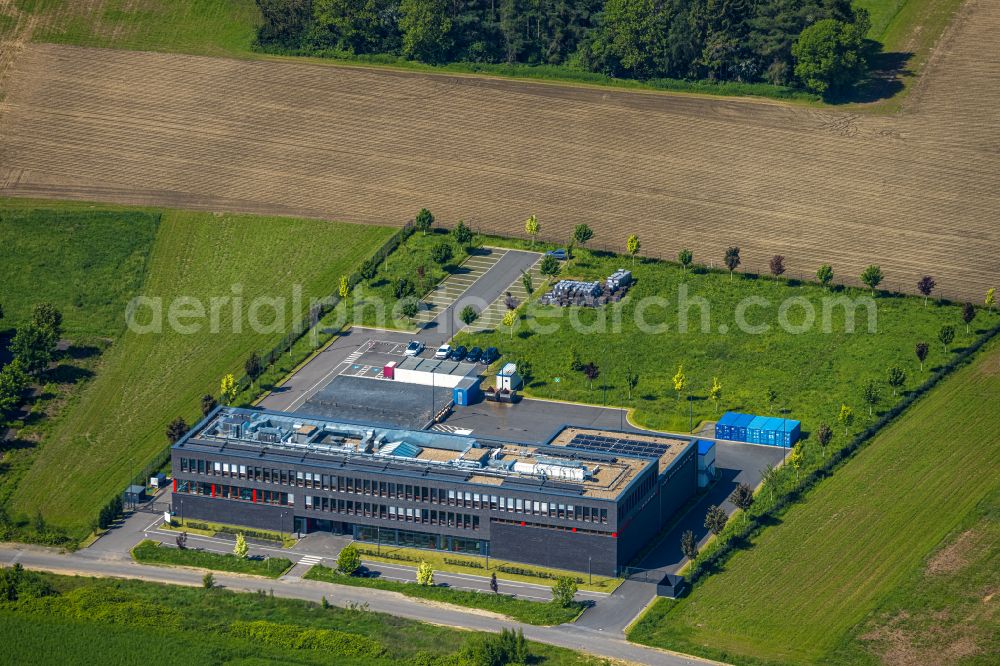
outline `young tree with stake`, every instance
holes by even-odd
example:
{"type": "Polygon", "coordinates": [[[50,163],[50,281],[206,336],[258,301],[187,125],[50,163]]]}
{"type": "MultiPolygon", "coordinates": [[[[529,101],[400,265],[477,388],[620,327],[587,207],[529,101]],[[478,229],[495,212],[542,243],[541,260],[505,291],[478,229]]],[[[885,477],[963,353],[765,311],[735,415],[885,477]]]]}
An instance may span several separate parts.
{"type": "Polygon", "coordinates": [[[712,505],[707,510],[704,523],[704,527],[710,530],[714,535],[718,536],[723,531],[728,520],[725,510],[720,506],[712,505]]]}
{"type": "Polygon", "coordinates": [[[832,438],[833,432],[831,428],[826,423],[822,423],[817,430],[817,439],[823,453],[824,459],[826,456],[826,449],[832,438]]]}
{"type": "Polygon", "coordinates": [[[422,208],[418,213],[415,219],[415,227],[425,235],[427,234],[434,222],[434,216],[428,209],[422,208]]]}
{"type": "Polygon", "coordinates": [[[740,252],[740,248],[736,246],[731,246],[726,251],[724,258],[724,262],[728,269],[730,274],[730,279],[732,282],[733,273],[741,263],[740,252]]]}
{"type": "Polygon", "coordinates": [[[226,374],[222,379],[220,383],[220,395],[227,406],[231,406],[237,394],[237,385],[234,376],[231,374],[226,374]]]}
{"type": "Polygon", "coordinates": [[[584,247],[589,240],[591,240],[594,234],[593,230],[586,224],[580,223],[574,228],[573,237],[574,242],[583,247],[584,247]]]}
{"type": "Polygon", "coordinates": [[[582,367],[582,371],[589,381],[589,388],[593,390],[593,381],[599,377],[600,373],[599,366],[592,362],[589,362],[582,367]]]}
{"type": "Polygon", "coordinates": [[[341,275],[339,283],[338,293],[341,299],[346,299],[349,295],[350,292],[348,276],[346,275],[341,275]]]}
{"type": "Polygon", "coordinates": [[[531,239],[531,246],[533,249],[536,238],[540,230],[540,226],[536,216],[533,214],[525,220],[524,228],[526,233],[531,239]]]}
{"type": "Polygon", "coordinates": [[[838,416],[838,421],[844,426],[845,436],[848,434],[848,430],[854,421],[854,410],[845,404],[842,404],[838,416]]]}
{"type": "Polygon", "coordinates": [[[677,396],[678,402],[680,397],[687,385],[687,379],[683,369],[683,365],[679,365],[677,373],[672,378],[672,384],[677,396]]]}
{"type": "Polygon", "coordinates": [[[686,273],[693,261],[693,254],[691,250],[687,249],[682,249],[678,254],[678,261],[681,265],[686,273]]]}
{"type": "Polygon", "coordinates": [[[985,297],[984,302],[985,307],[992,310],[996,302],[996,298],[995,294],[996,292],[995,288],[989,288],[987,292],[985,297]]]}
{"type": "Polygon", "coordinates": [[[936,281],[930,275],[924,276],[917,282],[917,288],[924,298],[924,305],[926,306],[929,297],[933,291],[936,285],[936,281]]]}
{"type": "Polygon", "coordinates": [[[834,272],[832,266],[824,264],[817,270],[816,277],[822,286],[828,288],[832,281],[834,276],[834,272]]]}
{"type": "Polygon", "coordinates": [[[860,278],[863,283],[870,288],[874,297],[876,288],[880,285],[884,278],[884,275],[879,265],[869,265],[862,273],[860,278]]]}
{"type": "Polygon", "coordinates": [[[777,254],[770,259],[769,266],[771,274],[777,277],[785,273],[786,269],[784,264],[785,258],[783,255],[777,254]]]}
{"type": "Polygon", "coordinates": [[[686,530],[682,535],[680,543],[682,554],[689,560],[694,560],[698,554],[697,542],[694,533],[690,530],[686,530]]]}
{"type": "Polygon", "coordinates": [[[709,393],[709,397],[713,401],[716,414],[719,410],[719,404],[721,400],[723,389],[722,385],[717,377],[713,377],[709,393]]]}
{"type": "Polygon", "coordinates": [[[869,417],[873,416],[874,407],[881,401],[881,390],[878,382],[873,379],[869,379],[862,388],[862,397],[864,401],[869,407],[869,417]]]}
{"type": "Polygon", "coordinates": [[[906,378],[906,372],[897,366],[889,367],[887,382],[892,389],[893,393],[893,397],[896,397],[898,389],[899,389],[905,384],[906,378]]]}
{"type": "Polygon", "coordinates": [[[962,319],[966,326],[967,335],[970,331],[970,325],[975,318],[977,313],[975,307],[970,303],[965,303],[962,312],[962,319]]]}
{"type": "Polygon", "coordinates": [[[626,248],[632,259],[632,265],[635,265],[636,256],[641,247],[641,243],[638,236],[635,233],[627,237],[626,248]]]}
{"type": "Polygon", "coordinates": [[[238,533],[234,549],[234,554],[241,559],[246,559],[249,552],[249,547],[243,534],[244,533],[238,533]]]}
{"type": "Polygon", "coordinates": [[[944,346],[947,353],[950,345],[952,343],[955,337],[955,330],[953,326],[947,325],[941,328],[938,336],[940,341],[944,346]]]}
{"type": "Polygon", "coordinates": [[[924,362],[928,355],[929,351],[929,344],[925,342],[918,342],[915,346],[915,353],[920,363],[920,368],[922,372],[923,370],[924,362]]]}
{"type": "Polygon", "coordinates": [[[744,525],[748,519],[747,513],[753,504],[755,500],[752,487],[745,483],[740,483],[730,495],[730,499],[736,507],[743,512],[744,525]]]}
{"type": "Polygon", "coordinates": [[[508,310],[504,315],[502,320],[502,324],[509,329],[510,335],[512,341],[514,328],[517,321],[517,314],[516,310],[508,310]]]}

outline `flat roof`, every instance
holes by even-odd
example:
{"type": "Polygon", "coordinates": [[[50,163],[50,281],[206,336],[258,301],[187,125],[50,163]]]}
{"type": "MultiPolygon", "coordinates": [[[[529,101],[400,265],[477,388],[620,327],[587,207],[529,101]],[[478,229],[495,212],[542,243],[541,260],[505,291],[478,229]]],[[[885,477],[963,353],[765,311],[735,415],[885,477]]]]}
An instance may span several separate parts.
{"type": "Polygon", "coordinates": [[[552,446],[557,446],[607,452],[617,456],[628,456],[632,455],[644,458],[654,458],[658,460],[660,473],[667,470],[681,454],[685,452],[692,444],[693,438],[685,438],[655,433],[646,434],[642,433],[614,431],[573,426],[566,426],[547,443],[552,446]]]}
{"type": "MultiPolygon", "coordinates": [[[[640,473],[656,464],[655,460],[645,456],[570,448],[565,445],[528,445],[427,430],[412,430],[290,413],[219,407],[174,445],[175,449],[214,451],[260,460],[264,455],[322,467],[342,468],[349,467],[416,476],[446,482],[476,484],[515,491],[526,490],[611,500],[617,498],[640,473]]],[[[568,432],[583,431],[569,427],[568,432]]]]}

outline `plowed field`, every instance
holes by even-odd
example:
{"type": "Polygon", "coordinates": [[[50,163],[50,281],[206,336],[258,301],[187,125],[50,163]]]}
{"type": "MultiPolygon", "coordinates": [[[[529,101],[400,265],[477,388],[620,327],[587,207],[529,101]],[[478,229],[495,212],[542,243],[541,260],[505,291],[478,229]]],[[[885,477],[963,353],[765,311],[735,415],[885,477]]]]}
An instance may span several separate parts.
{"type": "Polygon", "coordinates": [[[728,244],[743,248],[744,268],[763,270],[771,254],[784,254],[791,274],[810,275],[820,263],[832,263],[840,279],[851,282],[869,262],[882,264],[888,288],[910,291],[923,273],[936,276],[941,294],[978,301],[1000,275],[1000,56],[1000,2],[970,0],[947,32],[902,115],[889,117],[794,107],[773,103],[604,90],[457,76],[440,76],[292,62],[251,61],[29,44],[9,72],[0,113],[0,194],[85,199],[203,209],[314,216],[376,224],[401,223],[424,205],[449,224],[462,217],[480,230],[519,235],[525,216],[537,213],[545,238],[565,239],[574,225],[584,221],[596,229],[595,244],[623,251],[627,234],[638,232],[646,255],[673,257],[682,246],[693,249],[697,260],[718,265],[728,244]]]}

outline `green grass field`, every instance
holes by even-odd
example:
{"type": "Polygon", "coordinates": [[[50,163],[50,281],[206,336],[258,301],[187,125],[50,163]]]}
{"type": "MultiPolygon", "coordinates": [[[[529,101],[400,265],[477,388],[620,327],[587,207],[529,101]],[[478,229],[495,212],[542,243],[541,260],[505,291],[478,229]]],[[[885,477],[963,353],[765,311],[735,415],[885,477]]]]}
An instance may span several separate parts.
{"type": "Polygon", "coordinates": [[[925,564],[888,595],[879,608],[853,629],[831,656],[831,661],[846,664],[875,664],[907,658],[912,663],[931,663],[946,662],[985,666],[993,663],[1000,652],[1000,611],[994,595],[1000,584],[1000,492],[995,492],[927,559],[925,564]]]}
{"type": "MultiPolygon", "coordinates": [[[[306,312],[312,297],[321,298],[335,292],[340,275],[351,272],[392,233],[392,229],[296,219],[165,211],[148,261],[147,278],[139,293],[163,300],[163,333],[125,332],[104,357],[93,381],[86,387],[78,403],[61,416],[13,495],[13,513],[32,515],[39,509],[51,523],[64,526],[83,537],[100,507],[167,444],[163,430],[170,420],[181,415],[193,424],[199,417],[198,398],[205,393],[217,394],[221,376],[229,371],[241,376],[244,361],[252,351],[268,349],[281,339],[290,325],[306,312]],[[205,319],[178,319],[180,325],[200,324],[200,329],[189,334],[169,325],[170,304],[183,305],[179,298],[197,299],[206,311],[205,319]],[[218,326],[212,325],[212,299],[242,295],[242,315],[234,320],[232,302],[216,309],[218,326]],[[254,300],[260,298],[284,299],[284,316],[275,319],[274,308],[263,301],[255,312],[260,328],[253,330],[254,300]],[[298,303],[294,284],[301,288],[298,303]]],[[[138,319],[151,323],[150,308],[143,308],[138,319]]]]}
{"type": "Polygon", "coordinates": [[[286,558],[272,558],[266,560],[247,558],[239,558],[233,554],[224,554],[193,549],[180,549],[170,546],[166,546],[146,538],[132,549],[132,556],[136,561],[146,564],[169,566],[182,566],[208,569],[219,571],[248,574],[274,578],[278,578],[292,566],[292,562],[286,558]]]}
{"type": "Polygon", "coordinates": [[[62,313],[65,336],[71,339],[87,336],[117,337],[126,326],[123,314],[126,304],[137,291],[144,278],[146,261],[157,231],[159,215],[139,211],[112,211],[90,210],[83,206],[63,211],[37,210],[4,198],[0,203],[0,300],[5,316],[0,322],[0,330],[15,327],[29,318],[33,304],[45,301],[53,303],[62,313]]]}
{"type": "Polygon", "coordinates": [[[1000,343],[993,342],[970,364],[954,374],[879,435],[846,464],[780,517],[779,522],[756,537],[751,547],[732,556],[721,572],[704,579],[682,602],[659,601],[631,631],[631,640],[740,663],[855,663],[851,652],[842,646],[856,635],[858,627],[901,589],[920,589],[913,582],[923,574],[929,555],[952,533],[976,515],[982,502],[996,496],[1000,483],[1000,439],[996,438],[995,406],[1000,398],[1000,343]]]}
{"type": "MultiPolygon", "coordinates": [[[[35,17],[32,40],[77,45],[247,58],[269,57],[252,50],[260,15],[253,0],[177,0],[170,2],[155,0],[95,0],[89,3],[70,0],[15,0],[16,8],[35,17]]],[[[691,81],[665,79],[649,81],[625,80],[564,66],[535,66],[481,63],[454,63],[444,66],[433,66],[390,55],[374,55],[342,60],[334,58],[310,58],[314,61],[332,61],[364,66],[385,66],[412,70],[480,74],[566,83],[730,96],[761,96],[818,104],[817,96],[785,87],[758,83],[691,81]]],[[[914,56],[906,66],[914,73],[920,72],[930,52],[961,0],[855,0],[854,4],[868,9],[872,18],[871,39],[881,42],[886,52],[914,51],[914,56]]],[[[13,16],[0,14],[0,36],[25,24],[13,16]]],[[[907,73],[902,78],[905,90],[916,77],[907,73]]],[[[890,102],[887,106],[896,109],[897,103],[890,102]]]]}
{"type": "Polygon", "coordinates": [[[303,576],[308,579],[343,585],[381,589],[400,593],[408,596],[493,612],[505,615],[517,621],[537,625],[556,625],[571,622],[583,611],[582,604],[565,608],[551,603],[530,601],[503,594],[483,593],[471,590],[454,589],[449,587],[425,586],[412,583],[394,581],[377,578],[361,578],[343,575],[330,568],[320,565],[315,565],[303,576]]]}
{"type": "MultiPolygon", "coordinates": [[[[957,349],[973,341],[977,332],[1000,321],[996,313],[979,312],[970,333],[966,334],[958,305],[924,304],[917,298],[886,296],[876,297],[877,327],[869,334],[866,309],[858,308],[854,333],[846,333],[844,307],[831,307],[828,334],[823,327],[824,299],[843,296],[867,298],[868,291],[850,290],[834,293],[813,284],[797,285],[784,281],[718,273],[695,274],[668,263],[640,261],[633,270],[638,281],[621,305],[597,309],[532,305],[511,338],[508,329],[457,336],[458,344],[498,347],[508,360],[528,360],[531,366],[528,394],[539,397],[597,404],[631,407],[633,422],[652,428],[687,432],[691,412],[694,422],[713,420],[726,409],[765,414],[785,410],[791,418],[803,420],[803,431],[813,431],[824,421],[834,426],[841,403],[854,407],[857,416],[853,430],[862,430],[870,420],[860,391],[866,379],[882,380],[882,400],[876,411],[888,409],[895,401],[885,383],[889,366],[898,365],[908,374],[904,390],[915,388],[929,376],[930,369],[946,362],[957,349]],[[804,307],[806,303],[816,312],[815,324],[803,333],[787,332],[780,324],[781,304],[791,297],[795,299],[785,313],[791,331],[805,322],[804,307]],[[701,332],[703,309],[696,304],[687,309],[687,332],[680,332],[679,295],[687,288],[687,302],[708,304],[708,332],[701,332]],[[760,334],[740,331],[736,310],[748,296],[759,300],[745,311],[746,323],[770,327],[760,334]],[[581,363],[595,362],[601,373],[592,386],[582,372],[570,369],[574,351],[581,363]],[[956,327],[956,338],[948,353],[938,341],[938,330],[945,324],[956,327]],[[923,372],[913,350],[917,341],[928,341],[932,348],[923,372]],[[672,378],[682,364],[689,386],[678,400],[672,378]],[[628,401],[625,374],[629,366],[640,375],[638,385],[628,401]],[[718,378],[723,388],[718,408],[708,397],[713,378],[718,378]],[[650,327],[666,325],[666,330],[644,329],[637,323],[637,312],[650,327]],[[772,405],[767,400],[768,388],[778,395],[772,405]]],[[[601,280],[619,267],[632,267],[628,258],[578,250],[578,257],[560,277],[601,280]]],[[[847,443],[842,429],[837,429],[836,442],[847,443]]]]}
{"type": "MultiPolygon", "coordinates": [[[[163,656],[199,664],[333,664],[349,666],[389,666],[393,664],[423,664],[427,666],[454,666],[453,658],[474,633],[420,623],[363,609],[322,608],[319,604],[252,594],[125,581],[40,575],[57,590],[57,595],[0,603],[0,664],[145,664],[163,656]],[[247,638],[237,628],[248,623],[263,623],[275,631],[263,631],[247,638]],[[296,647],[281,645],[292,633],[301,635],[296,647]],[[321,647],[324,642],[334,644],[334,648],[321,647]],[[383,656],[367,656],[378,651],[383,656]]],[[[530,643],[531,663],[541,666],[595,666],[604,662],[565,649],[530,643]]]]}

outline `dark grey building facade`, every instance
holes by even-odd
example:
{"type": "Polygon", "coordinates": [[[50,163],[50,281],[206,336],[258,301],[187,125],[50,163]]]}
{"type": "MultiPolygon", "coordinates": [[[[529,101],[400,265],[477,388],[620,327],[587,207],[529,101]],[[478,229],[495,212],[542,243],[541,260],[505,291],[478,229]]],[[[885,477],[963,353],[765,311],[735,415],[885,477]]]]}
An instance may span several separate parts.
{"type": "Polygon", "coordinates": [[[697,489],[697,453],[694,441],[671,439],[654,446],[652,436],[640,446],[645,456],[617,450],[631,445],[633,434],[604,432],[597,436],[576,428],[556,434],[546,446],[531,446],[435,432],[387,429],[362,423],[336,422],[293,414],[219,408],[172,447],[173,512],[180,517],[287,532],[329,531],[349,535],[360,541],[449,551],[615,576],[660,530],[697,489]]]}

